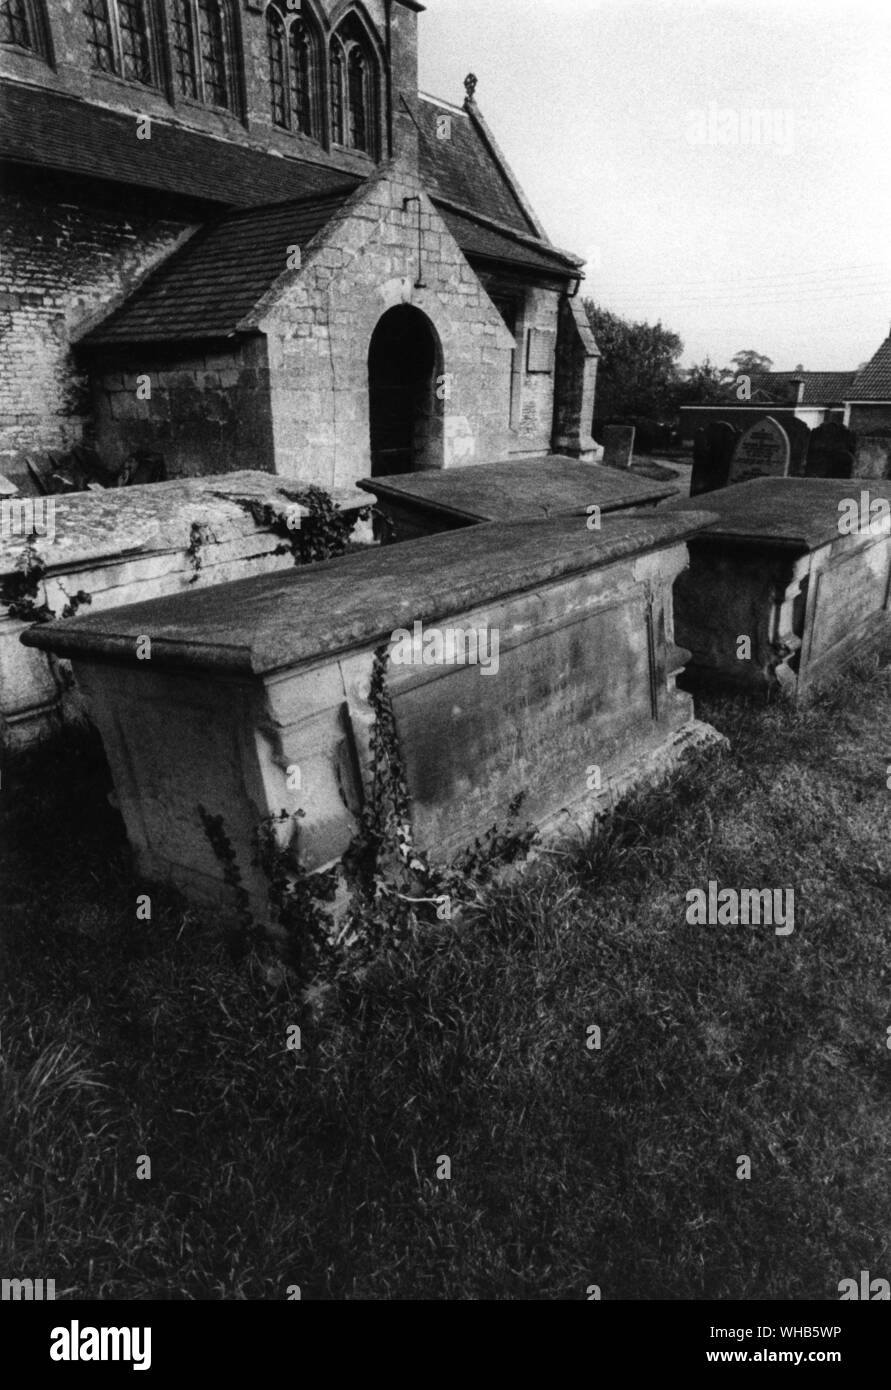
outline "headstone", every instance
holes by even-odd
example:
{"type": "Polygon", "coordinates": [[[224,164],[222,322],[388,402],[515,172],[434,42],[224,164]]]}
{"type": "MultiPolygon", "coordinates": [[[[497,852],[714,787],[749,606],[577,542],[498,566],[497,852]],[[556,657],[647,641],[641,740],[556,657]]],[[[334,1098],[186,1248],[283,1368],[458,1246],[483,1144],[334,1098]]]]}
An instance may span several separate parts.
{"type": "Polygon", "coordinates": [[[697,431],[694,442],[694,454],[690,494],[692,496],[727,486],[731,461],[739,436],[739,431],[726,421],[714,421],[697,431]]]}
{"type": "Polygon", "coordinates": [[[854,476],[885,479],[891,477],[891,431],[874,431],[868,434],[858,432],[857,439],[854,476]]]}
{"type": "Polygon", "coordinates": [[[813,430],[810,436],[804,474],[809,477],[838,478],[852,477],[855,464],[854,455],[857,445],[856,436],[839,422],[827,422],[813,430]]]}
{"type": "Polygon", "coordinates": [[[790,444],[788,435],[773,417],[768,416],[751,426],[740,438],[734,451],[729,470],[728,483],[733,484],[760,477],[788,477],[790,465],[790,444]]]}
{"type": "Polygon", "coordinates": [[[635,437],[635,426],[611,425],[604,429],[604,451],[603,464],[608,467],[626,469],[630,466],[633,454],[635,437]]]}

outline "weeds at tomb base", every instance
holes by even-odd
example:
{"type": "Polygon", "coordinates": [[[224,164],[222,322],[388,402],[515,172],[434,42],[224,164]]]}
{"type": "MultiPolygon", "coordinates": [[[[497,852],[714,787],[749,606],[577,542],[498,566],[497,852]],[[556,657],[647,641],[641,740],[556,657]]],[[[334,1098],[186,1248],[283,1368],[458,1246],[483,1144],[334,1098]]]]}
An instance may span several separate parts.
{"type": "Polygon", "coordinates": [[[803,710],[715,696],[700,711],[730,739],[730,750],[697,756],[659,788],[625,800],[593,840],[546,856],[520,880],[482,888],[474,911],[453,922],[429,920],[303,986],[288,965],[255,944],[235,961],[215,920],[153,892],[151,922],[135,920],[138,893],[101,756],[89,740],[44,750],[22,769],[3,769],[5,901],[0,1030],[2,1269],[56,1279],[56,1298],[281,1298],[297,1283],[305,1298],[582,1299],[595,1282],[605,1298],[837,1299],[839,1282],[860,1268],[887,1279],[891,1263],[888,1123],[891,893],[888,768],[891,763],[891,650],[803,710]],[[795,884],[797,928],[792,936],[685,925],[685,891],[708,880],[795,884]],[[736,1178],[738,1155],[751,1156],[751,1180],[736,1178]],[[151,1179],[137,1180],[137,1159],[151,1156],[151,1179]],[[436,1179],[440,1156],[451,1158],[451,1178],[436,1179]],[[590,1025],[600,1028],[600,1049],[589,1049],[590,1025]],[[286,1045],[295,1024],[301,1048],[286,1045]]]}
{"type": "Polygon", "coordinates": [[[447,865],[434,865],[428,852],[415,844],[411,825],[410,798],[388,682],[389,644],[382,644],[374,653],[367,700],[374,716],[370,734],[370,761],[367,797],[359,817],[359,828],[343,855],[340,868],[326,873],[307,873],[300,864],[300,824],[305,812],[284,810],[262,821],[254,833],[253,862],[267,886],[267,920],[257,922],[223,815],[198,805],[196,812],[232,897],[235,921],[226,934],[232,956],[241,959],[252,944],[263,943],[270,925],[279,938],[282,956],[297,982],[312,984],[322,974],[342,967],[353,970],[386,943],[396,947],[427,925],[445,921],[456,923],[461,915],[476,912],[480,892],[502,871],[525,860],[539,836],[535,825],[522,825],[519,818],[526,793],[520,792],[510,803],[504,828],[495,825],[447,865]],[[334,906],[340,897],[342,910],[336,914],[334,906]]]}

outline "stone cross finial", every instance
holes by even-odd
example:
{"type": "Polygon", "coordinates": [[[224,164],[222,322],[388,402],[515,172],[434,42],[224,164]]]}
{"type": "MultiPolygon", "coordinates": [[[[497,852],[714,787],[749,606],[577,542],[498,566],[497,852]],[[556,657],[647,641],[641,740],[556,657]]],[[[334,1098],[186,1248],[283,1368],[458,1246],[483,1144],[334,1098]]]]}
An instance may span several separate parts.
{"type": "Polygon", "coordinates": [[[473,102],[478,80],[475,74],[471,73],[465,78],[464,84],[468,100],[473,102]]]}

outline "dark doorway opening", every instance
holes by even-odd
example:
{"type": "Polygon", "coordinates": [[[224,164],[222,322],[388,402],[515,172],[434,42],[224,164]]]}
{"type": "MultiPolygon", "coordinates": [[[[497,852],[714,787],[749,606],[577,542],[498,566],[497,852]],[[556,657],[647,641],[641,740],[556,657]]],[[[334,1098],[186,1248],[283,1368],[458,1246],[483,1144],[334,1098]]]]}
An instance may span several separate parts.
{"type": "Polygon", "coordinates": [[[368,358],[372,476],[382,476],[443,467],[443,400],[447,393],[446,384],[439,380],[442,375],[442,350],[434,326],[421,311],[409,305],[401,305],[388,310],[378,322],[371,339],[368,358]]]}

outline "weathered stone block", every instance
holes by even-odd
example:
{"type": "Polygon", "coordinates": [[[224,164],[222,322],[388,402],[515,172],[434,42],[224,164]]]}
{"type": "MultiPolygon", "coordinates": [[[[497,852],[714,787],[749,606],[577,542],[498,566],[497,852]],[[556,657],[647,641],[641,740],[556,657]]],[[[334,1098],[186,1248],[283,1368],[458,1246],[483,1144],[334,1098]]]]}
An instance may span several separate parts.
{"type": "MultiPolygon", "coordinates": [[[[595,506],[601,515],[630,508],[651,506],[673,495],[674,488],[638,479],[633,474],[554,455],[537,457],[361,480],[357,486],[376,495],[378,506],[390,522],[389,540],[402,540],[488,521],[508,522],[564,515],[589,516],[593,525],[597,521],[595,506]]],[[[460,443],[463,436],[457,435],[453,443],[460,443]]]]}
{"type": "MultiPolygon", "coordinates": [[[[891,482],[807,478],[762,478],[710,492],[704,505],[718,518],[690,541],[690,569],[679,579],[675,595],[678,641],[692,652],[689,676],[749,688],[778,689],[792,696],[807,697],[851,659],[883,636],[891,621],[891,528],[880,521],[885,508],[871,505],[886,500],[891,514],[891,482]],[[844,523],[855,503],[866,525],[853,534],[844,523]]],[[[686,512],[695,504],[686,499],[659,509],[667,513],[686,512]]]]}
{"type": "Polygon", "coordinates": [[[285,809],[304,812],[292,850],[307,870],[325,869],[344,854],[357,829],[369,778],[370,680],[376,651],[389,651],[388,682],[409,793],[415,842],[440,862],[507,817],[509,804],[523,791],[527,815],[548,831],[584,827],[623,788],[672,764],[685,746],[717,736],[693,719],[692,700],[674,687],[686,654],[674,646],[671,590],[685,562],[690,518],[649,514],[608,518],[602,532],[590,532],[580,518],[470,528],[464,532],[173,597],[30,630],[25,642],[70,659],[103,736],[127,829],[143,872],[200,899],[225,897],[223,875],[202,829],[197,805],[223,818],[244,881],[262,908],[266,896],[252,865],[253,837],[260,821],[285,809]],[[137,660],[136,641],[151,638],[151,660],[137,660]]]}
{"type": "MultiPolygon", "coordinates": [[[[187,592],[254,574],[293,568],[294,559],[281,536],[258,522],[235,498],[266,501],[300,519],[306,510],[288,499],[282,489],[292,489],[296,480],[277,480],[264,473],[246,472],[46,498],[47,513],[42,514],[35,546],[44,573],[39,582],[36,604],[45,603],[57,616],[80,590],[90,596],[90,611],[98,612],[170,593],[187,592]]],[[[0,582],[9,596],[0,606],[0,727],[3,746],[12,752],[33,742],[57,726],[62,716],[80,711],[80,697],[54,661],[22,646],[18,639],[29,623],[8,615],[10,585],[14,586],[32,526],[26,519],[16,532],[0,535],[0,582]]],[[[339,502],[358,511],[362,505],[361,495],[353,491],[336,496],[339,502]]]]}

